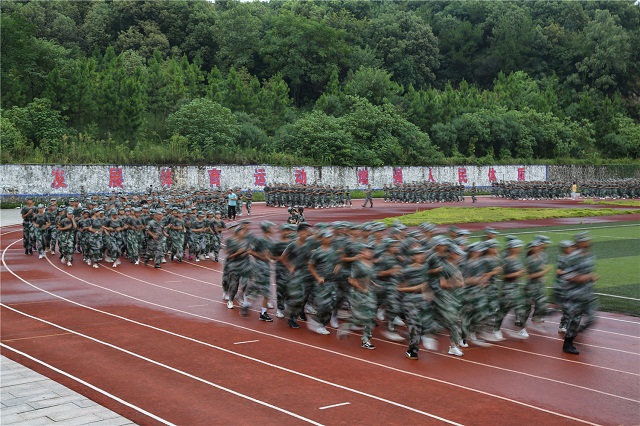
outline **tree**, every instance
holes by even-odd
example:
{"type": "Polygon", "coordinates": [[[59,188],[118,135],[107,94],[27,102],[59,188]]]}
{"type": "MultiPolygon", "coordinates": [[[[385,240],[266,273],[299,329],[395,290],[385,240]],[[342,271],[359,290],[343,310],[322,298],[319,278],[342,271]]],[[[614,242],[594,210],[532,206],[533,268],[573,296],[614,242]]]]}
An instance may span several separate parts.
{"type": "Polygon", "coordinates": [[[375,105],[381,105],[389,101],[392,96],[400,94],[402,90],[401,86],[391,80],[392,76],[391,74],[383,70],[364,67],[360,67],[356,72],[350,75],[345,84],[344,93],[350,95],[364,98],[375,105]]]}
{"type": "Polygon", "coordinates": [[[170,135],[176,134],[186,137],[189,142],[191,148],[200,150],[206,156],[216,155],[216,150],[235,146],[239,131],[236,118],[230,110],[215,102],[205,98],[198,98],[183,106],[167,118],[167,129],[170,135]]]}
{"type": "Polygon", "coordinates": [[[605,92],[612,93],[627,76],[632,49],[630,36],[618,23],[616,19],[607,10],[596,10],[594,19],[585,26],[578,48],[582,59],[576,65],[576,69],[582,80],[587,82],[592,86],[605,92]]]}

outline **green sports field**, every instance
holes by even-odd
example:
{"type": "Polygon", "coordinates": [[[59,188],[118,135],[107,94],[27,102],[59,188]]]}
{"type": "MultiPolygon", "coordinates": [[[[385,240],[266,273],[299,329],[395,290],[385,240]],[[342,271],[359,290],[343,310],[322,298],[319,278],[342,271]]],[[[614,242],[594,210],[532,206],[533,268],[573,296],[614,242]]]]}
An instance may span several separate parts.
{"type": "MultiPolygon", "coordinates": [[[[587,224],[519,229],[513,229],[508,232],[527,242],[541,234],[545,235],[552,239],[552,243],[548,250],[550,261],[555,261],[558,253],[558,244],[561,240],[570,239],[578,232],[588,231],[593,236],[593,244],[592,249],[597,258],[596,271],[600,278],[596,286],[599,296],[600,310],[616,312],[640,316],[640,222],[636,221],[621,223],[611,223],[587,224]]],[[[551,286],[553,282],[553,276],[551,272],[547,277],[547,285],[551,286]]],[[[472,236],[472,241],[476,241],[478,237],[472,236]]]]}

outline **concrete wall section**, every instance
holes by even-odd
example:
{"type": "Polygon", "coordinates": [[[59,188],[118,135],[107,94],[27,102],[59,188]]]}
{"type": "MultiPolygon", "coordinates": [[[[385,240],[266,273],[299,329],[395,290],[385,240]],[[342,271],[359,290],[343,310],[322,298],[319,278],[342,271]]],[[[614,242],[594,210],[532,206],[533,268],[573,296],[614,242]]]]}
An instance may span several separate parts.
{"type": "Polygon", "coordinates": [[[162,188],[208,188],[216,186],[260,190],[268,183],[321,183],[325,185],[340,186],[346,185],[352,188],[364,188],[369,184],[374,188],[381,188],[385,185],[426,181],[460,183],[470,186],[475,183],[477,187],[489,187],[492,180],[523,181],[547,180],[547,166],[534,165],[530,166],[471,166],[377,167],[279,167],[266,165],[238,166],[223,165],[201,166],[133,166],[77,165],[56,166],[46,165],[0,165],[0,196],[18,195],[67,194],[80,194],[83,185],[87,193],[108,193],[114,191],[134,192],[146,190],[151,186],[155,189],[162,188]]]}
{"type": "Polygon", "coordinates": [[[492,180],[547,180],[547,166],[516,166],[390,167],[371,168],[363,167],[307,167],[243,166],[106,166],[84,165],[54,166],[46,165],[0,165],[0,190],[2,195],[53,194],[79,194],[83,185],[87,192],[107,193],[113,191],[136,192],[152,187],[189,188],[207,188],[215,186],[249,188],[260,191],[265,184],[273,182],[286,183],[321,183],[327,185],[347,185],[352,188],[362,188],[369,184],[375,188],[399,182],[419,182],[423,181],[463,183],[469,187],[474,182],[478,187],[489,186],[492,180]]]}

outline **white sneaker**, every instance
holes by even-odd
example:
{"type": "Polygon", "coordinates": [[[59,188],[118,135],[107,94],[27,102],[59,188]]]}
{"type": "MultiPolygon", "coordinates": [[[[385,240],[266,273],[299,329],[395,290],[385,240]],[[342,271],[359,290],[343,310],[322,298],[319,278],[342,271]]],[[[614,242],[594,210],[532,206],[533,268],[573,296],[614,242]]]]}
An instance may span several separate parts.
{"type": "Polygon", "coordinates": [[[396,326],[406,326],[405,322],[399,317],[395,317],[393,321],[393,325],[396,326]]]}
{"type": "Polygon", "coordinates": [[[458,346],[465,348],[469,347],[469,346],[465,339],[461,339],[458,343],[458,346]]]}
{"type": "Polygon", "coordinates": [[[331,327],[336,328],[340,327],[339,326],[339,324],[337,316],[333,316],[333,314],[330,320],[330,323],[331,327]]]}
{"type": "Polygon", "coordinates": [[[380,321],[384,321],[385,317],[385,311],[382,309],[378,309],[376,313],[376,318],[380,321]]]}
{"type": "Polygon", "coordinates": [[[522,328],[524,329],[519,330],[517,334],[517,337],[522,339],[526,339],[529,338],[529,335],[526,329],[522,328]]]}
{"type": "Polygon", "coordinates": [[[209,255],[207,255],[206,254],[205,259],[209,259],[209,255]]]}
{"type": "Polygon", "coordinates": [[[134,264],[137,265],[139,265],[139,260],[136,260],[134,264]]]}
{"type": "Polygon", "coordinates": [[[394,331],[384,330],[380,332],[386,339],[392,341],[396,342],[400,342],[405,340],[405,338],[396,332],[394,331]]]}
{"type": "Polygon", "coordinates": [[[484,338],[489,341],[496,342],[498,342],[506,340],[500,330],[497,330],[490,334],[491,333],[485,333],[485,334],[484,338]]]}
{"type": "Polygon", "coordinates": [[[66,263],[65,262],[65,261],[64,257],[60,259],[62,264],[66,263]]]}
{"type": "Polygon", "coordinates": [[[197,257],[196,256],[195,262],[200,262],[200,259],[197,257]]]}
{"type": "Polygon", "coordinates": [[[233,309],[234,305],[232,300],[229,300],[227,303],[227,308],[229,309],[233,309]]]}
{"type": "Polygon", "coordinates": [[[46,255],[43,254],[39,255],[39,259],[43,259],[45,256],[46,255]]]}
{"type": "Polygon", "coordinates": [[[474,333],[473,337],[470,336],[468,340],[468,342],[469,342],[475,346],[482,347],[487,347],[491,346],[491,344],[483,340],[476,337],[474,333]]]}
{"type": "Polygon", "coordinates": [[[313,315],[317,313],[317,312],[312,306],[307,304],[305,307],[305,313],[313,315]]]}
{"type": "Polygon", "coordinates": [[[270,302],[267,303],[267,308],[269,309],[273,309],[275,306],[270,302]]]}
{"type": "Polygon", "coordinates": [[[227,293],[225,292],[223,292],[222,300],[227,301],[229,300],[229,297],[227,293]]]}
{"type": "Polygon", "coordinates": [[[566,333],[567,330],[566,327],[559,327],[558,329],[558,333],[564,333],[562,334],[566,333]]]}
{"type": "Polygon", "coordinates": [[[68,260],[66,264],[68,267],[72,266],[72,263],[69,261],[68,260]]]}
{"type": "Polygon", "coordinates": [[[457,356],[463,356],[463,352],[456,346],[450,346],[448,353],[449,354],[457,356]]]}
{"type": "Polygon", "coordinates": [[[167,263],[166,257],[165,259],[164,256],[161,260],[161,263],[167,263]]]}
{"type": "Polygon", "coordinates": [[[94,269],[98,269],[99,267],[97,263],[94,263],[93,266],[94,269]]]}
{"type": "Polygon", "coordinates": [[[328,335],[331,333],[323,326],[318,326],[316,330],[316,333],[323,335],[328,335]]]}
{"type": "Polygon", "coordinates": [[[87,259],[87,265],[90,266],[91,266],[92,263],[90,259],[87,259]]]}
{"type": "Polygon", "coordinates": [[[426,350],[435,351],[438,349],[438,345],[437,340],[432,337],[425,336],[421,336],[422,343],[426,350]]]}
{"type": "Polygon", "coordinates": [[[117,261],[116,263],[115,261],[112,266],[114,268],[116,268],[118,265],[117,261]]]}
{"type": "Polygon", "coordinates": [[[284,314],[283,313],[279,308],[276,312],[277,319],[278,318],[284,318],[284,314]]]}

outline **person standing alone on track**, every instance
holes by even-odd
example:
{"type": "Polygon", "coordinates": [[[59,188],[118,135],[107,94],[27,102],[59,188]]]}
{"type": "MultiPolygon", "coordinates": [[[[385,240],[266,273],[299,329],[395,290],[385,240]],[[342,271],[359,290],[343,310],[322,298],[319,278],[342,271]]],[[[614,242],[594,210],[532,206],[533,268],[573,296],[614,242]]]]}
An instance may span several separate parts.
{"type": "Polygon", "coordinates": [[[373,206],[372,195],[372,190],[371,185],[368,185],[367,189],[365,191],[365,199],[364,203],[362,207],[365,208],[368,202],[369,204],[370,202],[370,208],[374,207],[373,206]]]}
{"type": "Polygon", "coordinates": [[[228,202],[228,216],[229,220],[236,220],[237,195],[234,191],[230,189],[227,196],[228,202]]]}

